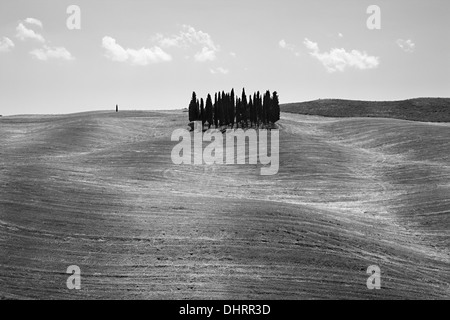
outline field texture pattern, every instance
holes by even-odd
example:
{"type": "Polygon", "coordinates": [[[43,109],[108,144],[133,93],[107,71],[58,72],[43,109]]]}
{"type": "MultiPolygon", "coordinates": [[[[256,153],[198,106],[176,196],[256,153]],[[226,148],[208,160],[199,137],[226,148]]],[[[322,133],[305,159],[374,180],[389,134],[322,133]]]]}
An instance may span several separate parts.
{"type": "Polygon", "coordinates": [[[24,116],[0,118],[0,298],[125,299],[390,299],[450,299],[450,125],[377,118],[326,118],[284,113],[280,122],[280,170],[276,176],[260,176],[259,165],[173,165],[170,155],[174,144],[170,139],[173,129],[186,127],[186,112],[100,112],[58,116],[24,116]],[[381,290],[368,290],[366,270],[371,264],[381,267],[381,290]],[[81,269],[81,290],[68,290],[66,268],[77,264],[81,269]]]}

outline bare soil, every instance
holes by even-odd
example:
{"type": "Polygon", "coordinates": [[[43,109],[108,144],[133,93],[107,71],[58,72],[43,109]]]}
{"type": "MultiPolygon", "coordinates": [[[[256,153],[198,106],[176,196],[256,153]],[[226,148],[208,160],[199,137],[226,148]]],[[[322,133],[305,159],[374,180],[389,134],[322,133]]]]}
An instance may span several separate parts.
{"type": "Polygon", "coordinates": [[[280,122],[280,171],[276,176],[261,176],[257,165],[174,165],[169,157],[176,142],[170,142],[172,130],[186,127],[186,114],[180,111],[165,112],[98,112],[59,116],[36,116],[4,117],[0,118],[0,297],[6,299],[316,299],[450,299],[450,125],[375,118],[325,118],[284,113],[280,122]],[[371,264],[381,267],[381,290],[368,290],[366,270],[371,264]],[[66,268],[77,264],[81,269],[81,290],[68,290],[66,268]]]}

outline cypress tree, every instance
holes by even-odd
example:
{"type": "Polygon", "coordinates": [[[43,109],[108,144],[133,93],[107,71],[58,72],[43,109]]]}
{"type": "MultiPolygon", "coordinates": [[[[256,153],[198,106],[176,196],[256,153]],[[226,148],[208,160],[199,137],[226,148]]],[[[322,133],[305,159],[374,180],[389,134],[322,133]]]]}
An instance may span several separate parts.
{"type": "Polygon", "coordinates": [[[222,102],[221,106],[222,110],[222,115],[223,125],[228,125],[228,119],[227,102],[227,96],[223,90],[222,93],[222,102]]]}
{"type": "Polygon", "coordinates": [[[262,121],[265,126],[267,123],[267,111],[269,102],[267,96],[267,91],[264,95],[263,99],[262,108],[262,121]]]}
{"type": "Polygon", "coordinates": [[[219,127],[223,125],[223,116],[222,103],[222,99],[221,94],[222,93],[218,92],[218,121],[219,127]]]}
{"type": "Polygon", "coordinates": [[[266,96],[267,104],[265,112],[266,112],[265,116],[266,120],[266,124],[269,124],[270,122],[270,116],[272,109],[272,102],[271,95],[269,90],[266,91],[266,96]]]}
{"type": "Polygon", "coordinates": [[[229,124],[228,119],[228,96],[224,91],[222,96],[223,98],[223,106],[222,104],[223,110],[224,120],[224,124],[227,125],[229,124]]]}
{"type": "Polygon", "coordinates": [[[191,101],[189,105],[188,111],[189,115],[189,122],[191,122],[195,121],[197,116],[196,104],[197,98],[196,99],[196,94],[197,93],[193,92],[191,101]]]}
{"type": "Polygon", "coordinates": [[[200,102],[198,98],[197,97],[196,106],[196,114],[195,121],[200,120],[201,120],[200,107],[200,102]]]}
{"type": "Polygon", "coordinates": [[[253,105],[254,103],[254,122],[257,127],[258,125],[258,118],[257,105],[256,92],[254,95],[253,105]]]}
{"type": "Polygon", "coordinates": [[[257,100],[256,91],[253,96],[253,119],[255,126],[258,126],[258,119],[257,104],[257,100]]]}
{"type": "Polygon", "coordinates": [[[218,101],[217,92],[215,95],[214,112],[214,122],[215,128],[218,128],[219,113],[218,108],[218,101]]]}
{"type": "Polygon", "coordinates": [[[242,94],[241,111],[241,122],[244,122],[246,125],[247,123],[247,108],[248,106],[247,101],[247,97],[245,92],[245,88],[243,88],[242,94]]]}
{"type": "Polygon", "coordinates": [[[232,128],[234,128],[235,118],[235,96],[234,89],[231,90],[230,99],[230,112],[231,122],[232,128]]]}
{"type": "Polygon", "coordinates": [[[220,109],[221,105],[221,101],[220,92],[218,92],[217,97],[217,121],[219,128],[221,124],[220,122],[221,120],[221,113],[220,109]]]}
{"type": "Polygon", "coordinates": [[[257,114],[258,120],[258,125],[262,123],[263,121],[262,107],[262,103],[260,93],[258,90],[256,97],[257,114]]]}
{"type": "Polygon", "coordinates": [[[236,128],[239,128],[239,126],[241,122],[241,102],[240,98],[238,98],[236,104],[236,128]]]}
{"type": "Polygon", "coordinates": [[[254,108],[253,101],[251,96],[250,94],[249,101],[249,117],[250,125],[252,128],[254,121],[254,108]]]}
{"type": "Polygon", "coordinates": [[[202,123],[202,127],[205,124],[206,120],[206,115],[204,106],[204,102],[203,98],[201,98],[200,107],[200,115],[199,120],[201,119],[202,123]]]}
{"type": "Polygon", "coordinates": [[[271,122],[274,123],[275,123],[280,120],[280,108],[278,95],[276,91],[273,92],[272,101],[272,105],[271,122]]]}
{"type": "Polygon", "coordinates": [[[229,93],[228,96],[227,104],[228,106],[228,118],[230,126],[233,127],[234,123],[234,121],[232,111],[232,106],[231,93],[229,93]]]}
{"type": "Polygon", "coordinates": [[[205,110],[206,114],[206,120],[208,123],[208,129],[211,128],[213,121],[213,110],[212,99],[210,94],[207,95],[205,110]]]}

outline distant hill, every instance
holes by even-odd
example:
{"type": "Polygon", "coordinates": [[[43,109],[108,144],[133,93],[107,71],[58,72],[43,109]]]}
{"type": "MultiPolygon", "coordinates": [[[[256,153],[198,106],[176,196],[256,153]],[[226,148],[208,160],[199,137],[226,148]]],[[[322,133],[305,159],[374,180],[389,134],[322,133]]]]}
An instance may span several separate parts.
{"type": "Polygon", "coordinates": [[[351,100],[329,99],[318,100],[307,102],[285,104],[281,105],[281,111],[285,112],[309,115],[314,115],[330,117],[370,117],[391,118],[407,120],[430,122],[450,122],[450,98],[419,98],[399,101],[363,101],[351,100]]]}

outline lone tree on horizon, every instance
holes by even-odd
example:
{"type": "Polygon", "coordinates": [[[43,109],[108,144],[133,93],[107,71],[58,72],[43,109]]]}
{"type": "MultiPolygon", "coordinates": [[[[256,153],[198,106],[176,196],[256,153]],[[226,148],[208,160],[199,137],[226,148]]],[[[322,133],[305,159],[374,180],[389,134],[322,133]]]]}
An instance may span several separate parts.
{"type": "Polygon", "coordinates": [[[117,103],[116,106],[116,112],[120,111],[119,110],[117,103]]]}

